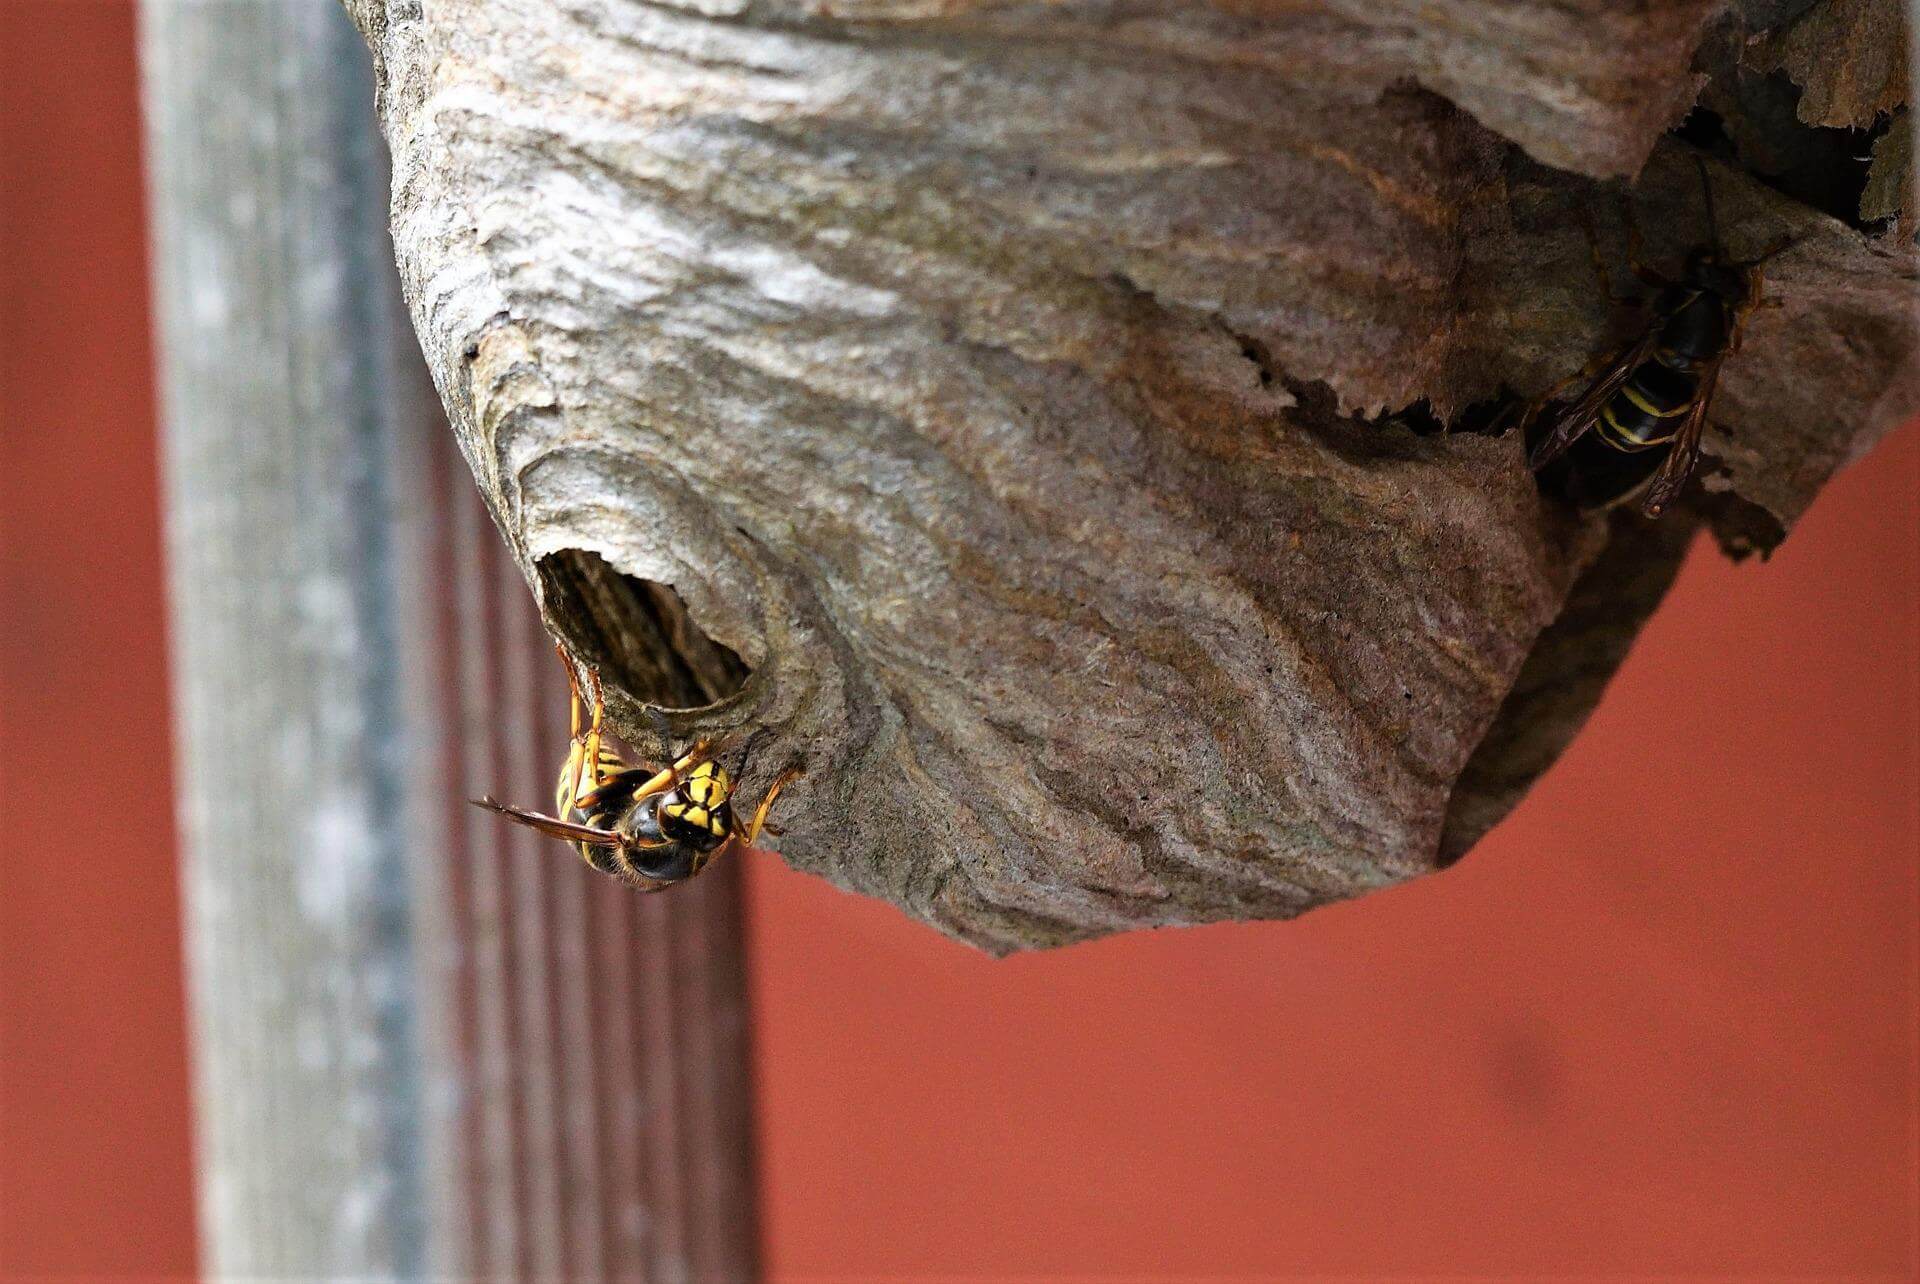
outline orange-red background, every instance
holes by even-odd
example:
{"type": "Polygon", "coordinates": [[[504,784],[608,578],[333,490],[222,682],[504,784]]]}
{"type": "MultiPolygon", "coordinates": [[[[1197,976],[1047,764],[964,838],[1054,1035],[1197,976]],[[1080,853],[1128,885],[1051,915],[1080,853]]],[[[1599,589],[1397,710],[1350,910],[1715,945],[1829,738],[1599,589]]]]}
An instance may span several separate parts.
{"type": "MultiPolygon", "coordinates": [[[[767,1253],[774,1278],[945,1276],[1745,1274],[1911,1278],[1920,1267],[1916,1213],[1916,853],[1920,848],[1920,433],[1911,427],[1838,481],[1772,564],[1732,567],[1700,549],[1581,740],[1511,820],[1454,872],[1296,922],[1145,935],[996,964],[768,861],[749,880],[767,1253]]],[[[128,4],[7,0],[0,26],[0,770],[0,1276],[187,1273],[194,1262],[135,74],[128,4]],[[68,838],[76,734],[112,765],[115,827],[91,846],[68,838]]]]}

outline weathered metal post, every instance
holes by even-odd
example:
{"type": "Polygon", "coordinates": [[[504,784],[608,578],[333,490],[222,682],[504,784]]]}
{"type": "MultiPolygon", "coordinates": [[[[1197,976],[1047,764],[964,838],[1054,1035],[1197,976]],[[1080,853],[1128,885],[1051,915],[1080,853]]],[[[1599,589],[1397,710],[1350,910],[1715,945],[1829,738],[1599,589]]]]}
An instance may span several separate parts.
{"type": "Polygon", "coordinates": [[[559,753],[564,691],[528,602],[446,434],[401,308],[385,224],[385,158],[374,128],[366,50],[334,0],[148,0],[143,10],[185,868],[205,1263],[219,1277],[749,1278],[755,1263],[737,885],[731,873],[645,904],[463,805],[470,792],[539,797],[559,753]]]}

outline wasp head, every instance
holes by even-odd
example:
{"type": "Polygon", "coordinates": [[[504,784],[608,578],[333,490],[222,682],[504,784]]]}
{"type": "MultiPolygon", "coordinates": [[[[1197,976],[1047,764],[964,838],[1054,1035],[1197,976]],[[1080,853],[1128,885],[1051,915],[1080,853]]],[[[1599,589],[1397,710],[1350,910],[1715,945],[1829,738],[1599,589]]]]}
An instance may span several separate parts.
{"type": "Polygon", "coordinates": [[[639,799],[615,821],[607,837],[617,840],[622,860],[643,878],[661,883],[677,882],[695,875],[736,831],[730,800],[733,785],[725,769],[708,760],[686,770],[672,789],[639,799]]]}

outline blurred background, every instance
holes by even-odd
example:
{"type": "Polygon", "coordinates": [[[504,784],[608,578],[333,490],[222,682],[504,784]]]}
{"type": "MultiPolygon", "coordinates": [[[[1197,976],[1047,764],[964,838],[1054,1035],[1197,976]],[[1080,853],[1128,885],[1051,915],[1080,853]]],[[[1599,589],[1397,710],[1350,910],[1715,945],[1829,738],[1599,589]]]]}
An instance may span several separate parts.
{"type": "MultiPolygon", "coordinates": [[[[745,872],[746,957],[760,1250],[769,1279],[1702,1275],[1911,1278],[1920,1267],[1920,1029],[1914,999],[1920,964],[1920,428],[1909,426],[1839,478],[1772,561],[1734,566],[1701,545],[1584,734],[1514,815],[1453,871],[1293,922],[1138,935],[996,962],[761,856],[745,872]]],[[[134,9],[113,0],[7,0],[0,16],[0,690],[0,1278],[192,1276],[199,1270],[146,210],[134,9]]],[[[543,687],[539,703],[512,716],[565,717],[543,687]]]]}

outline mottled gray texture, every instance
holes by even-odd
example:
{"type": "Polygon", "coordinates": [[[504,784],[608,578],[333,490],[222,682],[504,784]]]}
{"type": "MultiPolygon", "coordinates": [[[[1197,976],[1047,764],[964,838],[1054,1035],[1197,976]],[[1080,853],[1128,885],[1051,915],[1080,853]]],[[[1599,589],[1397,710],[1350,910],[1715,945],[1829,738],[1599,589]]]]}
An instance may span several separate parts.
{"type": "Polygon", "coordinates": [[[1823,0],[1784,26],[1749,44],[1745,60],[1756,69],[1784,71],[1803,91],[1797,110],[1803,122],[1824,127],[1866,128],[1908,101],[1909,92],[1908,0],[1823,0]]]}
{"type": "MultiPolygon", "coordinates": [[[[1515,436],[1423,435],[1367,417],[1425,401],[1443,417],[1506,389],[1535,393],[1581,367],[1624,323],[1593,279],[1587,227],[1616,259],[1623,247],[1611,188],[1531,162],[1484,126],[1503,128],[1533,155],[1605,175],[1634,171],[1692,96],[1691,51],[1710,5],[1181,6],[451,0],[431,7],[349,0],[374,48],[395,168],[394,233],[417,327],[471,465],[555,632],[608,668],[614,724],[648,744],[643,665],[591,597],[556,589],[584,552],[677,592],[703,628],[753,669],[743,689],[678,727],[754,731],[748,793],[791,762],[808,770],[781,808],[786,858],[993,950],[1054,944],[1129,927],[1285,915],[1427,871],[1491,824],[1551,755],[1499,747],[1564,742],[1598,696],[1509,703],[1516,676],[1609,536],[1539,498],[1515,436]],[[1459,782],[1504,704],[1493,746],[1459,782]]],[[[1715,172],[1732,250],[1750,255],[1787,230],[1806,238],[1772,267],[1780,308],[1755,315],[1746,353],[1727,369],[1708,482],[1740,493],[1713,513],[1730,541],[1765,544],[1794,520],[1827,474],[1911,408],[1912,263],[1721,168],[1715,172]]],[[[1642,221],[1667,265],[1703,234],[1694,164],[1669,143],[1640,181],[1642,221]]],[[[1587,603],[1597,648],[1621,652],[1620,620],[1587,603]]],[[[1637,619],[1653,602],[1616,571],[1622,608],[1637,619]]],[[[1562,629],[1555,646],[1581,674],[1592,666],[1562,629]]]]}
{"type": "Polygon", "coordinates": [[[157,3],[143,6],[143,54],[153,209],[180,808],[203,1264],[209,1278],[418,1278],[427,1272],[429,1206],[415,922],[408,901],[397,677],[402,651],[395,623],[387,451],[420,422],[395,392],[395,361],[410,342],[396,301],[361,286],[386,277],[379,142],[360,124],[369,83],[349,26],[325,3],[157,3]]]}

